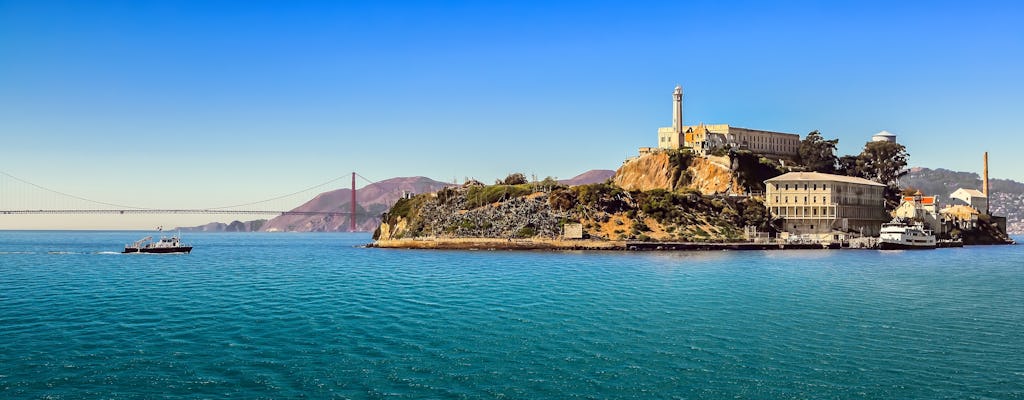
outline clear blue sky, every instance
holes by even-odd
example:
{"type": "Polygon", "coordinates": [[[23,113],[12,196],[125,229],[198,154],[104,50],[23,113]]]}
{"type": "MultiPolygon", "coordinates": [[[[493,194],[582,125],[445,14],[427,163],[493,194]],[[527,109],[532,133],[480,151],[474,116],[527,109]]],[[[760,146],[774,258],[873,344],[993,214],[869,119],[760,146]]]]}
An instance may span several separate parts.
{"type": "Polygon", "coordinates": [[[840,141],[840,154],[856,154],[871,135],[883,129],[896,133],[911,155],[911,165],[980,172],[982,151],[990,151],[992,176],[1024,181],[1022,119],[1024,115],[1024,7],[1013,2],[703,2],[584,2],[110,1],[0,1],[0,170],[46,186],[97,200],[154,207],[203,207],[265,199],[355,171],[371,179],[421,175],[448,181],[472,176],[487,182],[515,171],[564,179],[590,169],[614,169],[640,146],[656,146],[656,128],[671,124],[671,90],[678,83],[685,88],[684,120],[805,134],[816,129],[840,141]]]}

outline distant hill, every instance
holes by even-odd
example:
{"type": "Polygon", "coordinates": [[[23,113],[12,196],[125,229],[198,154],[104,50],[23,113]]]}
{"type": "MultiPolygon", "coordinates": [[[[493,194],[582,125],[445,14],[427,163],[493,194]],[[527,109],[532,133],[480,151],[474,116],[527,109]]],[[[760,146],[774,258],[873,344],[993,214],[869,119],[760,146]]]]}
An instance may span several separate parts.
{"type": "MultiPolygon", "coordinates": [[[[357,210],[357,231],[373,231],[380,224],[380,215],[389,209],[404,193],[417,194],[434,192],[450,184],[423,177],[404,177],[389,179],[371,184],[356,190],[357,210]]],[[[320,232],[349,231],[350,221],[347,216],[312,215],[281,215],[266,222],[259,230],[268,232],[283,231],[320,232]]],[[[346,212],[350,210],[351,189],[340,189],[322,193],[291,211],[314,212],[327,212],[331,211],[346,212]]]]}
{"type": "MultiPolygon", "coordinates": [[[[373,231],[380,224],[380,215],[387,210],[405,193],[414,194],[429,193],[451,185],[424,177],[400,177],[377,182],[356,190],[357,208],[357,231],[373,231]]],[[[350,227],[349,216],[309,215],[282,215],[269,220],[235,221],[229,224],[215,222],[194,227],[175,228],[184,231],[220,232],[236,232],[259,231],[276,232],[280,231],[321,232],[348,231],[350,227]]],[[[350,211],[351,189],[339,189],[318,194],[312,199],[290,211],[313,212],[342,212],[346,213],[350,211]]]]}
{"type": "MultiPolygon", "coordinates": [[[[908,174],[900,178],[901,187],[919,189],[924,195],[937,195],[941,204],[949,204],[949,194],[959,188],[964,188],[982,190],[981,178],[977,173],[915,167],[911,169],[908,174]]],[[[994,215],[1007,217],[1007,234],[1024,234],[1024,184],[1012,180],[1002,179],[990,179],[990,212],[994,215]]]]}
{"type": "Polygon", "coordinates": [[[263,219],[259,220],[247,221],[244,222],[236,220],[228,224],[217,222],[212,222],[207,224],[194,227],[180,227],[175,229],[188,232],[241,232],[258,231],[267,220],[263,219]]]}
{"type": "Polygon", "coordinates": [[[585,172],[570,179],[558,181],[559,183],[570,186],[574,186],[598,183],[602,183],[611,178],[615,175],[615,171],[611,170],[596,169],[585,172]]]}

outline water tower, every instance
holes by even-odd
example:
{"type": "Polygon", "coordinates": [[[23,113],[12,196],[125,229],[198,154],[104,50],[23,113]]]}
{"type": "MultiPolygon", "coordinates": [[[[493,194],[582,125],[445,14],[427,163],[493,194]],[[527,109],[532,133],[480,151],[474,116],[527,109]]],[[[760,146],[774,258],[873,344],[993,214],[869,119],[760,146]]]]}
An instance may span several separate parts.
{"type": "Polygon", "coordinates": [[[872,136],[871,141],[874,142],[887,142],[896,143],[896,135],[884,130],[883,130],[872,136]]]}

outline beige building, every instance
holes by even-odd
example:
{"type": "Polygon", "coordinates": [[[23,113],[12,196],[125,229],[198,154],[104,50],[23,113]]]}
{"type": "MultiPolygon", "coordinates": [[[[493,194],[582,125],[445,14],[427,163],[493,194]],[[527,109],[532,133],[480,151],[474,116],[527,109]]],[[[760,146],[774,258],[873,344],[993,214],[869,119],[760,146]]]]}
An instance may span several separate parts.
{"type": "Polygon", "coordinates": [[[957,190],[950,194],[951,202],[955,204],[961,204],[970,206],[981,212],[986,212],[988,209],[988,198],[983,192],[973,189],[958,188],[957,190]]]}
{"type": "MultiPolygon", "coordinates": [[[[727,124],[703,124],[688,126],[683,123],[682,102],[683,93],[681,87],[677,86],[673,94],[673,124],[669,127],[662,127],[658,129],[658,149],[670,149],[689,148],[698,154],[705,155],[717,149],[729,147],[744,150],[749,150],[755,153],[768,156],[783,157],[791,157],[797,155],[800,143],[800,135],[794,134],[734,127],[727,124]]],[[[651,148],[641,148],[640,153],[644,154],[655,150],[651,148]]]]}
{"type": "Polygon", "coordinates": [[[924,196],[919,192],[911,196],[903,196],[900,204],[892,213],[896,217],[922,222],[930,229],[937,234],[943,234],[947,232],[945,219],[939,209],[939,203],[936,196],[924,196]]]}
{"type": "Polygon", "coordinates": [[[766,189],[766,205],[773,216],[784,219],[783,230],[789,234],[820,240],[839,240],[843,232],[853,232],[866,236],[877,236],[882,223],[887,222],[892,218],[884,211],[883,185],[867,179],[814,172],[790,172],[765,181],[766,189]]]}

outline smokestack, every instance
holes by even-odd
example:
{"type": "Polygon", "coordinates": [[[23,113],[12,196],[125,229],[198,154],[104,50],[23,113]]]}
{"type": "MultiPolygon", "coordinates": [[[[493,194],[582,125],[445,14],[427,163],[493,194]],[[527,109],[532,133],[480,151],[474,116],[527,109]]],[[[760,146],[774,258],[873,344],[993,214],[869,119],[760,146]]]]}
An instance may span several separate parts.
{"type": "Polygon", "coordinates": [[[989,210],[988,203],[989,205],[989,176],[988,157],[988,153],[984,151],[984,157],[983,180],[983,193],[986,199],[986,208],[985,213],[988,214],[989,210]]]}

